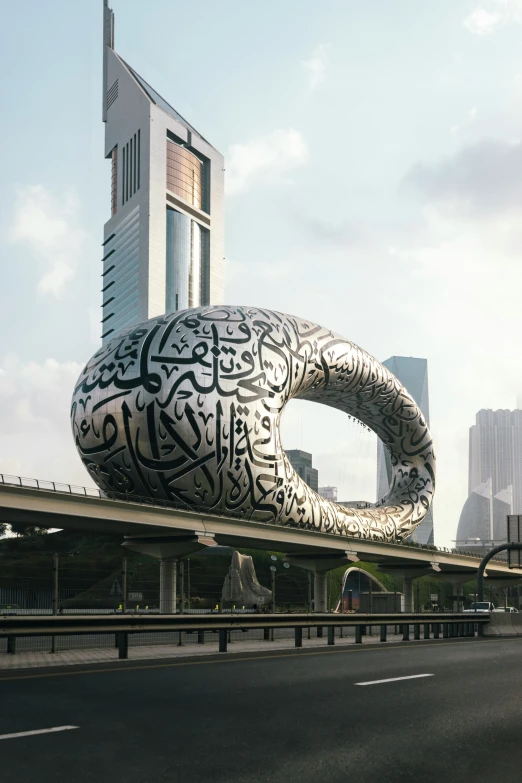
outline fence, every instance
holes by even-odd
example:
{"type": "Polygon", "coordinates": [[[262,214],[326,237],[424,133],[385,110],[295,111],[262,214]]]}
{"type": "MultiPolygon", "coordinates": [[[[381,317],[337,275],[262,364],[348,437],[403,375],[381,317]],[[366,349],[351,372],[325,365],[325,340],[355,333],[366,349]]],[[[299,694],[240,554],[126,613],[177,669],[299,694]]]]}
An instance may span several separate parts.
{"type": "Polygon", "coordinates": [[[114,640],[120,658],[129,658],[129,638],[136,635],[143,636],[160,632],[178,634],[180,641],[182,636],[196,632],[200,643],[205,642],[205,633],[214,632],[218,634],[220,652],[226,652],[232,631],[263,631],[265,641],[271,639],[273,629],[293,629],[295,647],[302,647],[304,629],[327,628],[327,645],[335,644],[335,628],[352,627],[356,644],[360,644],[367,628],[378,626],[380,630],[380,642],[386,642],[388,627],[399,626],[403,641],[410,641],[412,628],[414,639],[428,638],[470,637],[490,621],[489,615],[477,615],[471,618],[469,614],[402,614],[388,615],[298,614],[292,615],[280,613],[263,616],[257,614],[253,615],[157,616],[135,616],[117,615],[113,616],[49,617],[4,617],[0,622],[0,638],[4,638],[7,644],[6,653],[15,654],[19,639],[71,636],[109,636],[114,640]]]}
{"type": "MultiPolygon", "coordinates": [[[[48,542],[47,536],[34,536],[30,542],[14,539],[5,541],[6,547],[0,558],[0,615],[9,616],[56,616],[135,614],[158,615],[160,605],[160,563],[156,558],[133,555],[121,558],[119,542],[111,546],[119,554],[76,552],[61,554],[34,551],[34,547],[48,542]],[[18,551],[19,544],[33,547],[30,551],[18,551]]],[[[222,593],[230,562],[230,552],[225,549],[225,556],[217,556],[210,550],[210,555],[186,558],[178,562],[176,612],[181,614],[240,613],[246,610],[242,605],[222,602],[222,593]]],[[[275,608],[279,611],[311,611],[312,581],[307,572],[295,567],[285,567],[280,557],[261,552],[257,557],[256,570],[263,585],[275,587],[275,608]]],[[[91,635],[83,638],[63,635],[53,640],[47,637],[27,637],[19,643],[19,652],[43,652],[112,647],[115,640],[108,635],[91,635]]],[[[157,632],[145,638],[134,636],[132,643],[138,646],[147,644],[168,645],[180,642],[170,633],[157,632]]],[[[196,636],[188,634],[181,643],[196,642],[196,636]]],[[[0,638],[0,652],[7,652],[7,641],[0,638]]],[[[251,638],[263,638],[262,633],[252,632],[251,638]]]]}

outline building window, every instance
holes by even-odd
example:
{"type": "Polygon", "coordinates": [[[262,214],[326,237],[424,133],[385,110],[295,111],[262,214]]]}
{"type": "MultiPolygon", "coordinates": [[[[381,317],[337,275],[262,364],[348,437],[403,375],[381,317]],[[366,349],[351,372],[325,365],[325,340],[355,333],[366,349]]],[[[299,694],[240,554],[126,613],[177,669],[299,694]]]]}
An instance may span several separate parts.
{"type": "Polygon", "coordinates": [[[167,139],[167,152],[166,185],[167,189],[179,196],[185,202],[208,213],[205,162],[192,152],[174,141],[167,139]]]}
{"type": "Polygon", "coordinates": [[[208,270],[209,231],[188,215],[168,207],[167,212],[166,265],[166,314],[208,303],[208,297],[206,293],[208,270]]]}
{"type": "Polygon", "coordinates": [[[141,159],[140,150],[140,130],[138,130],[123,147],[122,169],[122,204],[125,204],[136,192],[140,187],[140,163],[141,159]]]}
{"type": "Polygon", "coordinates": [[[117,98],[118,96],[118,79],[116,79],[106,94],[106,109],[108,110],[117,98]]]}
{"type": "Polygon", "coordinates": [[[122,174],[121,178],[122,182],[122,205],[124,205],[126,200],[125,197],[125,177],[126,155],[126,149],[123,145],[122,154],[122,174]]]}
{"type": "Polygon", "coordinates": [[[138,150],[137,169],[137,188],[139,191],[140,187],[140,131],[138,128],[138,139],[137,137],[138,145],[138,150]]]}
{"type": "Polygon", "coordinates": [[[137,161],[136,140],[136,134],[134,134],[134,142],[133,146],[134,152],[133,175],[133,193],[137,192],[136,191],[136,165],[137,161]]]}
{"type": "Polygon", "coordinates": [[[127,142],[125,149],[125,201],[129,201],[129,142],[127,142]]]}
{"type": "Polygon", "coordinates": [[[111,153],[111,216],[117,213],[117,147],[114,147],[111,153]]]}

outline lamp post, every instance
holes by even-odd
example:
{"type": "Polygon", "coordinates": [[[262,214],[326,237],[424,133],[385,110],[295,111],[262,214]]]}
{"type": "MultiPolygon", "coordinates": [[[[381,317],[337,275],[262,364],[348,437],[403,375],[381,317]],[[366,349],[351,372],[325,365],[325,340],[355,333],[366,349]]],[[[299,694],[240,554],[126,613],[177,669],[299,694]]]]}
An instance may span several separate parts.
{"type": "Polygon", "coordinates": [[[502,551],[507,551],[522,550],[522,543],[505,543],[497,546],[490,550],[484,557],[479,566],[477,573],[477,583],[478,601],[480,602],[484,601],[484,576],[487,564],[493,556],[502,551]]]}

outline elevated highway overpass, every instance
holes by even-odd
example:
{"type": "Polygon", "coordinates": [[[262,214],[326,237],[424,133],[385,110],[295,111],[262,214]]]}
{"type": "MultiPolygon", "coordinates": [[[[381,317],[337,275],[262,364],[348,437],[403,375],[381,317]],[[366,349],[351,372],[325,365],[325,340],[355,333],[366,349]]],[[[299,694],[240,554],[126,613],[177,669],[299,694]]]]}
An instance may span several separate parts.
{"type": "MultiPolygon", "coordinates": [[[[463,583],[475,577],[480,561],[476,556],[403,544],[394,544],[258,522],[153,503],[144,499],[142,503],[122,497],[109,498],[101,496],[99,490],[17,477],[0,475],[0,522],[82,531],[118,534],[122,536],[124,546],[159,558],[162,563],[162,583],[165,591],[172,591],[173,573],[177,559],[214,545],[282,551],[290,563],[313,572],[315,581],[316,609],[322,611],[326,609],[326,574],[328,570],[360,560],[377,564],[378,570],[402,578],[406,611],[413,609],[412,580],[426,575],[455,584],[455,595],[461,594],[463,583]]],[[[496,559],[488,564],[487,579],[499,587],[522,582],[522,569],[509,569],[506,561],[496,559]]]]}

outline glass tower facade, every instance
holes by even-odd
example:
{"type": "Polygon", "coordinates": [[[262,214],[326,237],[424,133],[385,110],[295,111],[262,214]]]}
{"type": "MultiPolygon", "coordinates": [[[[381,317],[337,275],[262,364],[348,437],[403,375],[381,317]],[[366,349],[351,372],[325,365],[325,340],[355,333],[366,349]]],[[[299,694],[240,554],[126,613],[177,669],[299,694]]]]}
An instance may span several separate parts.
{"type": "Polygon", "coordinates": [[[114,14],[104,0],[103,95],[103,120],[105,124],[105,157],[111,161],[111,186],[110,217],[104,228],[102,265],[102,342],[112,340],[119,332],[145,320],[187,308],[223,304],[224,220],[224,160],[222,155],[141,76],[116,53],[114,46],[114,14]]]}
{"type": "Polygon", "coordinates": [[[318,485],[319,481],[317,469],[313,468],[312,463],[312,454],[298,449],[286,450],[286,454],[293,468],[304,481],[316,492],[318,492],[318,485]]]}
{"type": "Polygon", "coordinates": [[[166,314],[191,307],[196,307],[205,302],[202,293],[202,269],[208,261],[206,254],[208,244],[204,237],[206,230],[188,216],[168,206],[167,211],[166,279],[166,314]]]}
{"type": "MultiPolygon", "coordinates": [[[[407,390],[419,407],[425,418],[429,427],[430,421],[427,360],[423,358],[392,356],[383,363],[393,374],[407,390]]],[[[391,465],[389,453],[379,439],[377,457],[377,500],[382,499],[389,492],[391,476],[391,465]]],[[[412,540],[422,544],[430,544],[434,542],[433,503],[429,512],[411,536],[412,540]]]]}
{"type": "Polygon", "coordinates": [[[469,433],[469,457],[468,498],[462,510],[457,532],[457,544],[462,547],[472,542],[489,544],[505,541],[507,536],[506,514],[522,514],[522,410],[493,409],[482,409],[476,415],[475,424],[471,426],[469,433]],[[480,515],[469,512],[480,502],[486,509],[489,526],[480,525],[480,515]],[[483,499],[486,495],[488,499],[487,509],[483,499]],[[494,509],[502,509],[497,513],[494,509]]]}

